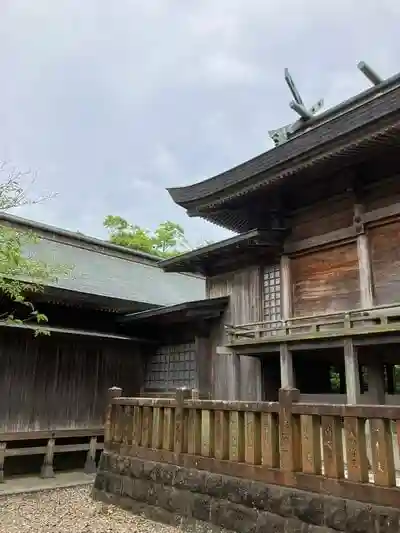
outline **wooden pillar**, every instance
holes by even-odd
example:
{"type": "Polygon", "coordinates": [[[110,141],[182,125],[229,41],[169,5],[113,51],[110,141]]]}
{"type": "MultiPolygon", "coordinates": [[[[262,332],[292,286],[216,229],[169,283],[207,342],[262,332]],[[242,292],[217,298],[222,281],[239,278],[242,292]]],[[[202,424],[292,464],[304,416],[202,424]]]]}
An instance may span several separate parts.
{"type": "Polygon", "coordinates": [[[282,299],[281,306],[281,310],[282,320],[287,320],[292,317],[292,282],[291,277],[290,258],[286,255],[282,255],[281,258],[280,268],[281,270],[281,295],[282,299]]]}
{"type": "Polygon", "coordinates": [[[371,357],[368,362],[367,368],[368,370],[368,396],[373,400],[375,404],[385,404],[385,391],[384,368],[384,364],[375,357],[371,357]]]}
{"type": "Polygon", "coordinates": [[[281,389],[295,389],[295,378],[294,373],[292,353],[285,342],[280,345],[280,359],[281,381],[281,389]]]}
{"type": "Polygon", "coordinates": [[[238,356],[235,351],[223,346],[218,346],[216,349],[216,354],[214,359],[213,380],[213,399],[218,400],[238,401],[240,398],[240,361],[238,356]]]}
{"type": "Polygon", "coordinates": [[[358,359],[357,349],[354,346],[352,339],[345,339],[344,344],[344,353],[345,369],[346,383],[347,403],[352,405],[360,403],[360,379],[358,359]]]}
{"type": "Polygon", "coordinates": [[[358,232],[357,239],[357,250],[359,271],[360,291],[360,299],[361,307],[366,308],[370,308],[374,306],[373,289],[373,282],[369,246],[368,237],[364,229],[362,221],[363,209],[363,205],[357,202],[354,206],[354,224],[358,232]]]}
{"type": "Polygon", "coordinates": [[[260,358],[252,356],[240,356],[240,370],[239,374],[240,386],[240,401],[262,401],[262,367],[260,358]]]}

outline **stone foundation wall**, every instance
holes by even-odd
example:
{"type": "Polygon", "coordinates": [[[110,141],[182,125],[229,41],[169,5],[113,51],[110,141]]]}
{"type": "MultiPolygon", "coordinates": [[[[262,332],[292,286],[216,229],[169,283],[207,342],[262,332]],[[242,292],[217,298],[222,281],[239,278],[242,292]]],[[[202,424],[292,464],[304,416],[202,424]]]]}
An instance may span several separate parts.
{"type": "Polygon", "coordinates": [[[331,533],[339,532],[360,533],[400,533],[400,509],[383,507],[272,485],[191,469],[104,452],[102,456],[93,491],[94,498],[116,504],[136,512],[142,512],[152,519],[174,524],[182,524],[189,529],[199,531],[219,531],[226,530],[241,533],[331,533]]]}

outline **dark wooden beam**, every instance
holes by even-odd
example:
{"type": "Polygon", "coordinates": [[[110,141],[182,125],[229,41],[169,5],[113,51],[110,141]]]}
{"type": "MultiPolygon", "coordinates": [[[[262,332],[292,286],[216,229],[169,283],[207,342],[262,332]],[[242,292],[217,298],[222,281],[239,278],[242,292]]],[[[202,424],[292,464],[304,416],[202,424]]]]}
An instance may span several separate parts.
{"type": "Polygon", "coordinates": [[[294,242],[289,242],[285,243],[283,248],[285,254],[293,254],[315,248],[319,248],[323,246],[332,245],[341,242],[348,242],[356,239],[357,233],[354,225],[349,227],[343,228],[321,235],[294,242]]]}
{"type": "MultiPolygon", "coordinates": [[[[333,245],[341,242],[345,243],[350,242],[356,239],[360,232],[358,218],[356,222],[351,226],[306,239],[295,241],[288,240],[284,245],[283,248],[285,254],[293,254],[319,247],[333,245]]],[[[362,213],[357,213],[362,224],[367,224],[370,226],[380,224],[400,216],[400,203],[396,203],[389,206],[362,213]]]]}

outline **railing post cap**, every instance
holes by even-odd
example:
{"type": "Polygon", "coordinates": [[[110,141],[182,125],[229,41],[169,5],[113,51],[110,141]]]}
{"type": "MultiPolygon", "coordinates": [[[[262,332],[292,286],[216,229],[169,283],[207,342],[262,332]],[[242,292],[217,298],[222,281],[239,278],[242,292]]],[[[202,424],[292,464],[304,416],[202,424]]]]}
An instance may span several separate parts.
{"type": "Polygon", "coordinates": [[[122,395],[122,388],[115,386],[114,386],[110,388],[109,387],[108,392],[110,397],[112,398],[121,397],[122,395]]]}
{"type": "Polygon", "coordinates": [[[279,389],[279,403],[283,405],[284,406],[288,406],[299,401],[300,397],[300,390],[296,388],[283,388],[279,389]]]}
{"type": "Polygon", "coordinates": [[[186,387],[180,387],[182,388],[177,388],[175,392],[176,398],[176,399],[178,402],[182,402],[187,399],[190,399],[192,394],[191,389],[190,389],[186,387]]]}
{"type": "Polygon", "coordinates": [[[194,400],[198,400],[199,398],[199,390],[196,388],[195,388],[191,390],[191,398],[194,400]]]}

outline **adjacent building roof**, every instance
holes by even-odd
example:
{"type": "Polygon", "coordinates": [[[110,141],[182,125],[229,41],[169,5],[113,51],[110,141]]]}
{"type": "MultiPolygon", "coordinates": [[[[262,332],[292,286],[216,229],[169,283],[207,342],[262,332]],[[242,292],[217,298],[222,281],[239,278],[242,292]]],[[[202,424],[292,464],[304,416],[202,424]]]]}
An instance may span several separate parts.
{"type": "Polygon", "coordinates": [[[232,237],[222,241],[205,246],[169,259],[163,260],[160,264],[165,271],[170,272],[187,272],[196,273],[204,275],[214,275],[229,270],[235,270],[242,265],[248,265],[259,260],[268,260],[268,254],[274,254],[279,253],[281,246],[281,238],[282,230],[253,230],[246,233],[232,237]]]}
{"type": "Polygon", "coordinates": [[[185,208],[190,216],[201,216],[231,229],[237,230],[234,223],[225,223],[223,218],[210,211],[228,207],[228,203],[261,187],[265,188],[284,178],[294,175],[315,164],[340,155],[344,165],[348,164],[345,159],[353,156],[355,147],[371,147],[371,142],[380,142],[394,133],[397,137],[400,127],[400,74],[399,74],[375,86],[306,122],[304,128],[287,142],[219,175],[189,186],[168,189],[173,200],[179,205],[185,208]]]}
{"type": "Polygon", "coordinates": [[[27,249],[27,254],[52,264],[65,265],[72,268],[71,274],[58,280],[56,284],[48,284],[66,290],[129,302],[136,302],[153,306],[166,306],[178,304],[190,300],[205,298],[205,280],[198,276],[167,273],[159,266],[159,258],[76,233],[49,226],[0,212],[0,223],[10,225],[17,228],[34,231],[40,236],[40,241],[27,249]]]}

